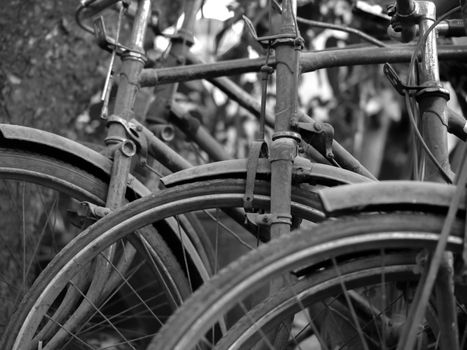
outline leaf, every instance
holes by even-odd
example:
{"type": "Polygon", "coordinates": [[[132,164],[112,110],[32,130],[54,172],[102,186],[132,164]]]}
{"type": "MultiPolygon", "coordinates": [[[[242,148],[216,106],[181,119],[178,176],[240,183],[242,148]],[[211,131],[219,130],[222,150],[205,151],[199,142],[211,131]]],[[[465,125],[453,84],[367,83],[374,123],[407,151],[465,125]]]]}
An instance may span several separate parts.
{"type": "Polygon", "coordinates": [[[7,73],[7,78],[9,82],[13,85],[17,85],[21,84],[22,80],[20,78],[13,74],[9,73],[7,73]]]}

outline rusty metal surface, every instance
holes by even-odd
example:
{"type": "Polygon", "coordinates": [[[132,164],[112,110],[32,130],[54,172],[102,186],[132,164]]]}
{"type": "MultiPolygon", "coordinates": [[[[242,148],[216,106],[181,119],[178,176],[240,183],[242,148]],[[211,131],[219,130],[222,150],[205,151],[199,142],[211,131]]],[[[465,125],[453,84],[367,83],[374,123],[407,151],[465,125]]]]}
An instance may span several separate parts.
{"type": "MultiPolygon", "coordinates": [[[[372,181],[365,177],[346,170],[323,164],[313,163],[299,156],[294,163],[293,177],[295,182],[303,183],[330,184],[328,185],[346,184],[367,182],[372,181]]],[[[160,180],[167,187],[171,187],[183,183],[193,182],[210,178],[218,177],[233,178],[246,178],[247,168],[247,159],[237,159],[206,164],[181,171],[167,176],[160,180]]],[[[270,178],[270,164],[268,160],[264,159],[260,159],[258,163],[257,172],[258,177],[265,178],[270,178]]]]}
{"type": "MultiPolygon", "coordinates": [[[[360,212],[376,210],[384,208],[385,206],[394,208],[396,204],[398,209],[403,210],[409,207],[439,210],[444,210],[448,208],[453,195],[455,191],[455,186],[443,184],[426,182],[404,181],[386,181],[384,182],[373,182],[344,186],[319,190],[318,193],[321,199],[325,213],[332,216],[346,212],[351,212],[357,210],[360,212]]],[[[460,209],[465,209],[465,204],[462,203],[460,209]]]]}
{"type": "MultiPolygon", "coordinates": [[[[80,160],[81,164],[89,164],[89,166],[106,174],[110,174],[112,164],[109,159],[97,152],[83,145],[71,140],[58,135],[41,130],[16,125],[0,124],[0,145],[1,147],[2,138],[14,142],[24,142],[30,144],[29,149],[35,149],[35,147],[46,148],[50,149],[50,154],[57,155],[63,155],[64,159],[76,158],[80,160]]],[[[144,185],[135,178],[131,176],[129,180],[129,187],[140,196],[148,195],[150,192],[144,185]]]]}
{"type": "MultiPolygon", "coordinates": [[[[414,48],[412,45],[397,46],[390,46],[386,48],[370,47],[326,50],[314,52],[306,52],[302,53],[300,60],[302,71],[304,73],[324,68],[343,66],[391,63],[398,63],[409,62],[414,48]]],[[[265,57],[254,59],[243,59],[229,60],[207,64],[196,64],[176,68],[144,69],[140,78],[140,82],[141,86],[153,86],[157,84],[163,84],[202,79],[207,79],[242,74],[250,72],[259,72],[261,67],[265,62],[265,57]]],[[[467,45],[445,45],[438,48],[438,56],[440,60],[465,60],[467,57],[467,45]]],[[[271,57],[269,63],[273,66],[277,65],[275,57],[271,57]]]]}

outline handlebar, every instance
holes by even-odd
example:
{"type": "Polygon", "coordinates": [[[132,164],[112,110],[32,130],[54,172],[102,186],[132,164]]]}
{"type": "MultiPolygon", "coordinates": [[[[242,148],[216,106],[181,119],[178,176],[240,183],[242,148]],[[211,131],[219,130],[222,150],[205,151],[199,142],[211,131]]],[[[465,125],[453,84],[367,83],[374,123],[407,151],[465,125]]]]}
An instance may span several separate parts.
{"type": "Polygon", "coordinates": [[[91,18],[95,16],[101,12],[117,3],[120,0],[82,0],[75,13],[75,19],[78,25],[84,30],[92,34],[94,34],[93,28],[85,24],[84,21],[91,18]]]}
{"type": "MultiPolygon", "coordinates": [[[[85,23],[85,21],[92,18],[96,16],[103,11],[121,2],[121,0],[82,0],[80,5],[77,9],[75,13],[75,19],[79,26],[84,30],[94,35],[95,33],[94,29],[90,26],[85,23]]],[[[154,15],[149,18],[148,26],[153,28],[157,28],[158,24],[158,19],[154,15]]],[[[131,18],[133,18],[136,16],[136,10],[133,6],[129,6],[125,14],[131,18]]],[[[119,9],[116,6],[115,9],[119,9]]]]}
{"type": "Polygon", "coordinates": [[[120,0],[83,0],[77,11],[82,11],[82,18],[80,19],[84,20],[94,16],[117,3],[120,0]]]}

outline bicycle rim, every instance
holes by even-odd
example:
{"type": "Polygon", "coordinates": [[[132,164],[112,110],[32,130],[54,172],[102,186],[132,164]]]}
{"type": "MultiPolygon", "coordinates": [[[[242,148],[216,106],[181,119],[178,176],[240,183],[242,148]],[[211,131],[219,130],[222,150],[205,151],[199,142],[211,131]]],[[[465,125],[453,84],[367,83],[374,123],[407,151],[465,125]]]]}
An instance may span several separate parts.
{"type": "MultiPolygon", "coordinates": [[[[17,315],[10,329],[10,334],[15,336],[19,334],[13,347],[13,337],[9,338],[8,345],[15,349],[34,349],[41,340],[44,349],[48,349],[47,339],[37,339],[36,335],[40,333],[42,325],[49,320],[57,324],[63,324],[60,320],[54,322],[53,317],[64,295],[70,287],[85,296],[85,288],[80,288],[74,280],[78,279],[81,267],[92,264],[93,259],[108,246],[127,236],[136,229],[164,219],[173,218],[176,222],[179,215],[193,212],[197,215],[208,215],[211,219],[221,214],[220,208],[242,207],[245,180],[224,180],[213,180],[171,188],[129,204],[117,212],[106,216],[81,234],[62,251],[47,268],[31,289],[29,294],[25,297],[17,315]]],[[[103,300],[104,309],[97,305],[93,305],[95,313],[99,318],[97,322],[91,318],[81,326],[88,329],[97,323],[104,324],[116,334],[113,346],[134,349],[145,348],[157,329],[147,330],[148,334],[139,334],[133,338],[124,332],[112,314],[107,317],[105,307],[108,300],[103,300]]],[[[295,189],[294,214],[306,219],[315,219],[317,214],[316,203],[317,196],[311,191],[295,189]]],[[[133,294],[133,300],[138,299],[142,314],[160,325],[166,319],[156,319],[152,308],[145,300],[143,294],[135,292],[131,281],[117,270],[117,264],[109,261],[112,266],[115,275],[120,275],[122,281],[120,285],[133,294]]],[[[254,202],[255,208],[264,209],[269,208],[269,182],[258,182],[254,202]]],[[[207,231],[215,237],[222,230],[238,239],[242,227],[229,225],[217,225],[207,231]]],[[[68,335],[73,343],[83,345],[90,342],[82,329],[68,335]]],[[[248,249],[256,247],[251,245],[248,249]]],[[[252,241],[256,243],[254,236],[252,241]]]]}
{"type": "MultiPolygon", "coordinates": [[[[378,213],[329,221],[316,227],[312,233],[303,231],[270,243],[232,264],[209,282],[182,306],[156,337],[150,349],[184,349],[215,348],[222,332],[227,337],[219,343],[220,348],[277,349],[305,349],[309,346],[314,349],[393,349],[397,344],[399,333],[407,320],[407,313],[416,285],[412,282],[420,280],[420,268],[414,268],[414,263],[421,249],[434,248],[445,217],[421,213],[408,213],[386,214],[378,213]],[[244,305],[247,298],[276,279],[282,279],[287,272],[288,286],[296,286],[292,281],[306,279],[311,282],[301,291],[290,288],[280,291],[290,296],[286,304],[277,304],[270,299],[249,313],[244,305]],[[352,274],[348,267],[369,255],[378,261],[379,267],[368,275],[352,274]],[[243,309],[246,315],[240,323],[226,331],[220,331],[218,325],[233,307],[243,309]],[[398,273],[393,274],[388,258],[399,253],[405,254],[412,259],[412,263],[400,266],[398,273]],[[278,330],[278,326],[288,327],[290,318],[294,319],[292,325],[299,328],[278,330]],[[288,335],[285,343],[277,343],[284,338],[276,336],[283,331],[288,335]],[[311,340],[311,344],[303,343],[301,338],[306,333],[311,340]],[[339,301],[340,307],[335,306],[328,301],[339,301]],[[315,309],[324,304],[323,312],[315,309]]],[[[428,310],[417,340],[417,348],[426,349],[436,347],[440,339],[437,314],[433,308],[428,310]]],[[[456,251],[462,247],[463,222],[456,222],[449,241],[449,249],[456,251]]],[[[459,324],[465,327],[464,298],[457,294],[459,324]]],[[[370,266],[358,266],[363,271],[371,271],[370,266]]],[[[461,336],[466,333],[463,327],[458,331],[461,336]]]]}
{"type": "MultiPolygon", "coordinates": [[[[68,210],[77,211],[80,201],[88,201],[101,206],[105,199],[107,188],[106,182],[89,172],[47,155],[14,148],[0,148],[0,196],[2,196],[2,229],[0,237],[2,241],[1,267],[1,332],[3,338],[4,328],[12,314],[17,308],[22,296],[26,293],[38,275],[60,250],[80,232],[81,228],[73,226],[68,210]]],[[[170,285],[165,288],[175,294],[179,305],[180,296],[186,297],[189,293],[188,283],[184,273],[165,242],[154,232],[150,232],[150,239],[133,240],[133,244],[140,252],[133,254],[136,260],[152,258],[159,267],[158,280],[165,278],[170,285]]],[[[87,283],[84,275],[74,282],[82,285],[87,283]]],[[[67,300],[72,304],[79,299],[75,296],[69,295],[67,300]]],[[[167,312],[174,309],[172,305],[167,312]]]]}
{"type": "MultiPolygon", "coordinates": [[[[384,273],[386,290],[390,288],[391,283],[414,283],[417,279],[415,254],[391,252],[383,256],[358,257],[350,261],[336,264],[335,270],[329,269],[308,273],[290,285],[278,291],[258,305],[235,324],[216,345],[215,349],[255,349],[260,343],[267,344],[263,339],[267,334],[268,339],[273,339],[271,333],[280,331],[285,325],[282,320],[293,319],[292,329],[288,329],[289,337],[283,346],[288,349],[319,348],[362,348],[358,335],[350,322],[351,318],[344,301],[345,297],[341,291],[341,284],[344,283],[359,314],[365,316],[365,326],[361,328],[366,333],[377,324],[382,321],[383,317],[387,321],[390,308],[383,309],[378,307],[376,290],[381,290],[381,278],[384,273]],[[345,337],[345,327],[349,336],[345,337]],[[334,332],[339,328],[339,333],[334,332]]],[[[273,341],[269,344],[273,348],[282,348],[273,341]]],[[[385,337],[379,332],[380,340],[385,337]]],[[[406,311],[404,304],[403,309],[397,312],[406,311]]],[[[379,344],[371,344],[382,348],[379,344]]]]}

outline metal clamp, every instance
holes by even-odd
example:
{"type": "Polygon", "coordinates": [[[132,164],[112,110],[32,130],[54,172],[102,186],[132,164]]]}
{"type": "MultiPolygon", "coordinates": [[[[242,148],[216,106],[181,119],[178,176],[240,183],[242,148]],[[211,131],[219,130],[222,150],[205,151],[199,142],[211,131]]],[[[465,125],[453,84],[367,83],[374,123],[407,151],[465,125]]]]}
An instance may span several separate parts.
{"type": "Polygon", "coordinates": [[[84,201],[80,203],[76,210],[68,210],[67,215],[73,225],[78,228],[82,229],[89,226],[95,222],[99,219],[111,213],[111,211],[109,208],[98,206],[89,202],[84,201]]]}
{"type": "Polygon", "coordinates": [[[410,86],[403,84],[398,75],[391,65],[385,62],[383,69],[384,73],[391,84],[394,88],[399,94],[404,95],[406,91],[410,94],[414,95],[417,98],[419,98],[426,94],[437,94],[444,98],[448,101],[450,95],[448,90],[444,88],[436,81],[428,82],[423,85],[414,86],[410,86]]]}
{"type": "Polygon", "coordinates": [[[421,98],[426,95],[435,95],[439,96],[443,98],[447,101],[450,99],[450,95],[449,90],[441,86],[438,82],[434,81],[426,84],[414,95],[417,100],[421,98]]]}
{"type": "Polygon", "coordinates": [[[148,154],[148,143],[142,132],[141,126],[134,124],[136,123],[129,122],[123,118],[116,115],[111,115],[107,120],[107,125],[114,123],[120,124],[124,128],[127,135],[129,136],[130,140],[123,138],[109,137],[105,139],[106,144],[115,143],[121,143],[120,149],[123,154],[129,157],[135,156],[137,148],[139,148],[141,161],[143,164],[147,164],[148,154]],[[136,144],[133,148],[129,142],[136,144]]]}
{"type": "Polygon", "coordinates": [[[291,225],[292,221],[292,216],[289,214],[257,214],[249,220],[259,226],[271,226],[271,224],[278,223],[284,223],[290,225],[291,225]]]}
{"type": "Polygon", "coordinates": [[[77,214],[82,217],[99,219],[111,213],[111,209],[109,208],[98,206],[89,202],[85,201],[81,202],[79,208],[78,206],[77,214]]]}
{"type": "Polygon", "coordinates": [[[389,63],[385,63],[383,67],[383,71],[386,77],[394,88],[400,95],[404,96],[406,91],[410,93],[410,91],[414,91],[414,93],[416,93],[423,89],[425,87],[419,86],[409,86],[404,84],[400,79],[397,73],[394,69],[389,63]]]}
{"type": "Polygon", "coordinates": [[[275,132],[272,136],[272,141],[274,141],[281,138],[289,138],[293,139],[299,143],[301,142],[301,135],[298,133],[290,131],[284,131],[282,132],[275,132]]]}
{"type": "Polygon", "coordinates": [[[245,23],[250,34],[262,47],[266,49],[274,46],[279,43],[285,43],[289,42],[293,45],[300,43],[301,47],[303,47],[304,40],[299,35],[297,32],[291,33],[285,33],[258,37],[256,30],[253,24],[249,18],[244,15],[242,17],[245,23]]]}
{"type": "Polygon", "coordinates": [[[116,51],[116,55],[121,55],[125,52],[131,49],[119,43],[114,39],[109,37],[106,31],[103,17],[100,16],[94,20],[93,23],[94,32],[98,46],[106,51],[111,52],[116,51]]]}
{"type": "Polygon", "coordinates": [[[319,151],[323,155],[328,159],[334,159],[334,156],[332,148],[334,135],[334,128],[328,123],[317,122],[311,123],[295,122],[293,125],[299,132],[305,142],[311,145],[319,151]]]}
{"type": "Polygon", "coordinates": [[[246,180],[245,193],[243,199],[243,206],[246,212],[254,212],[253,206],[254,194],[254,189],[257,169],[259,158],[267,157],[268,151],[267,145],[265,141],[254,141],[251,146],[247,163],[247,169],[246,180]]]}
{"type": "Polygon", "coordinates": [[[290,225],[288,226],[292,225],[292,217],[290,213],[277,213],[275,214],[270,214],[269,221],[271,225],[274,224],[280,223],[290,225]]]}
{"type": "Polygon", "coordinates": [[[108,36],[106,31],[103,17],[100,16],[93,21],[93,26],[94,32],[98,46],[104,50],[110,52],[115,52],[117,56],[127,55],[131,57],[138,57],[140,60],[143,56],[146,62],[146,57],[144,53],[130,48],[118,42],[114,39],[108,36]]]}
{"type": "Polygon", "coordinates": [[[120,124],[125,130],[128,135],[133,139],[139,140],[139,134],[135,125],[129,122],[123,118],[117,115],[113,114],[114,115],[109,116],[107,120],[107,126],[111,124],[120,124]]]}

